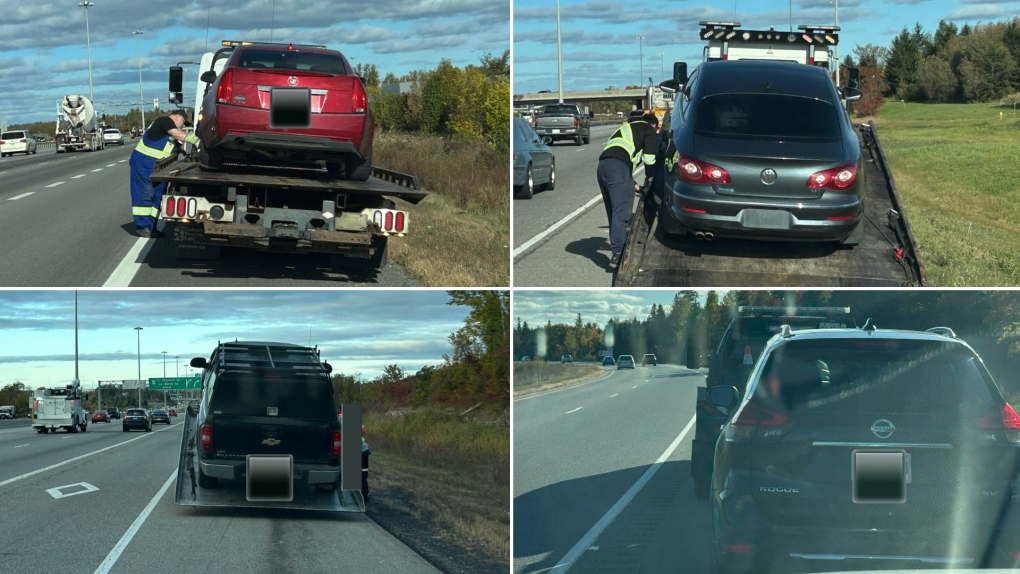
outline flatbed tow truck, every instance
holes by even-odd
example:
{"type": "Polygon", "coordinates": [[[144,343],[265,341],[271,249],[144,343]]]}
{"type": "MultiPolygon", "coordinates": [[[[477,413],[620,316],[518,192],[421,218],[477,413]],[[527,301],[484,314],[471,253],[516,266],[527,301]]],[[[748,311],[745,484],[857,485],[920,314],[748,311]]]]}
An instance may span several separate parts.
{"type": "MultiPolygon", "coordinates": [[[[859,141],[866,156],[867,195],[865,201],[864,237],[859,245],[850,248],[834,243],[796,243],[732,239],[698,240],[690,234],[680,238],[667,237],[657,226],[661,203],[661,189],[655,190],[654,181],[662,182],[663,161],[658,161],[652,189],[642,192],[628,229],[627,239],[619,266],[614,275],[614,287],[779,286],[821,287],[900,286],[926,286],[924,267],[875,126],[870,122],[858,126],[859,141]]],[[[730,35],[725,43],[711,39],[705,51],[706,59],[721,59],[730,44],[741,37],[730,35]]],[[[809,51],[811,65],[818,65],[826,52],[811,44],[809,51]]],[[[751,42],[732,50],[744,57],[755,48],[751,42]]],[[[713,23],[703,22],[702,38],[712,38],[713,23]]],[[[825,32],[834,45],[837,29],[827,28],[825,32]]],[[[661,133],[668,134],[668,111],[661,133]]],[[[767,32],[749,31],[750,37],[767,32]]]]}

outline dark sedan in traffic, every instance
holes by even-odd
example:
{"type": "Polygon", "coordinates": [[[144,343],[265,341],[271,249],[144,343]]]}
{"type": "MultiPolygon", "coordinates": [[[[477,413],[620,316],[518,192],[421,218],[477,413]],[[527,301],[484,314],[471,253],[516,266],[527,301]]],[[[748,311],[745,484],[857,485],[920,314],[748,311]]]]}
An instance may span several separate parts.
{"type": "MultiPolygon", "coordinates": [[[[663,199],[659,224],[667,234],[681,235],[690,232],[700,239],[727,237],[797,241],[837,241],[851,246],[859,243],[863,232],[865,191],[864,160],[858,140],[838,91],[825,69],[784,61],[706,61],[693,71],[676,98],[670,121],[672,136],[663,164],[663,199]]],[[[849,89],[844,95],[856,100],[860,93],[849,89]]]]}
{"type": "Polygon", "coordinates": [[[548,137],[540,137],[531,125],[519,118],[513,118],[513,148],[512,152],[513,168],[513,183],[514,197],[522,199],[531,199],[534,193],[539,190],[551,190],[555,188],[556,179],[555,166],[555,157],[549,146],[552,140],[548,137]]]}
{"type": "Polygon", "coordinates": [[[151,420],[152,424],[160,423],[171,424],[169,411],[165,410],[159,409],[153,411],[151,415],[151,420]]]}
{"type": "Polygon", "coordinates": [[[152,421],[149,414],[145,409],[128,409],[124,414],[122,427],[123,433],[133,429],[142,430],[148,432],[152,430],[152,421]]]}

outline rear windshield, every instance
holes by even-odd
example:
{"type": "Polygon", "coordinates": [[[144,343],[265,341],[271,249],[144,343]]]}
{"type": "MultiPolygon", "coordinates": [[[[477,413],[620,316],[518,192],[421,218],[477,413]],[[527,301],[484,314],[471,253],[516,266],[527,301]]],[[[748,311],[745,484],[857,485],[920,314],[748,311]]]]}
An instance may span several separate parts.
{"type": "Polygon", "coordinates": [[[620,357],[620,360],[633,360],[633,357],[630,355],[624,355],[620,357]]]}
{"type": "Polygon", "coordinates": [[[119,130],[115,129],[108,129],[103,131],[106,133],[115,133],[113,134],[119,133],[119,130]]]}
{"type": "Polygon", "coordinates": [[[772,94],[721,94],[704,97],[697,105],[695,132],[699,135],[727,138],[781,141],[834,141],[840,139],[839,117],[837,109],[829,103],[810,98],[772,94]]]}
{"type": "Polygon", "coordinates": [[[561,105],[551,105],[543,107],[543,113],[550,114],[576,114],[578,110],[575,106],[561,105]]]}
{"type": "Polygon", "coordinates": [[[282,69],[317,72],[335,75],[347,75],[339,54],[304,52],[281,50],[248,49],[242,51],[239,57],[238,66],[246,68],[259,68],[282,69]]]}
{"type": "Polygon", "coordinates": [[[118,409],[116,408],[110,408],[106,410],[108,411],[107,412],[113,413],[118,412],[118,409]]]}
{"type": "Polygon", "coordinates": [[[139,409],[130,409],[125,413],[128,415],[135,416],[139,416],[144,415],[147,413],[143,410],[139,409]]]}
{"type": "Polygon", "coordinates": [[[972,351],[959,344],[947,342],[892,339],[829,339],[794,341],[782,346],[769,356],[756,390],[757,396],[784,410],[867,414],[879,411],[890,414],[926,414],[948,423],[963,414],[976,418],[994,408],[998,402],[992,396],[999,393],[972,351]]]}
{"type": "Polygon", "coordinates": [[[154,414],[164,415],[168,414],[167,411],[163,410],[157,410],[152,413],[154,414]]]}
{"type": "Polygon", "coordinates": [[[278,417],[323,419],[334,418],[338,412],[334,410],[331,385],[325,380],[320,378],[300,380],[284,379],[256,379],[231,375],[218,379],[215,383],[212,398],[212,410],[218,414],[253,416],[267,416],[268,408],[276,408],[278,417]]]}
{"type": "Polygon", "coordinates": [[[24,132],[5,132],[0,135],[0,139],[6,140],[13,139],[21,139],[26,137],[24,132]]]}

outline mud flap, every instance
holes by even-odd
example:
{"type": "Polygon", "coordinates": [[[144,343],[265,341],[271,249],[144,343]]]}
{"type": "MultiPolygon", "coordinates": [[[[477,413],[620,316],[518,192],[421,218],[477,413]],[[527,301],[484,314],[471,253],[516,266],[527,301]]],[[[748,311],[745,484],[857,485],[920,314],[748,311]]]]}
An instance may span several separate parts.
{"type": "Polygon", "coordinates": [[[357,452],[357,472],[352,473],[358,488],[349,491],[338,480],[337,487],[328,491],[311,485],[294,482],[292,499],[288,501],[248,501],[245,482],[221,480],[216,488],[206,489],[198,486],[198,461],[197,457],[198,427],[198,402],[194,401],[185,411],[184,427],[175,490],[174,503],[178,506],[195,506],[271,508],[343,512],[365,512],[365,504],[361,491],[361,462],[360,405],[344,405],[353,413],[357,409],[357,432],[342,433],[341,453],[357,452]]]}

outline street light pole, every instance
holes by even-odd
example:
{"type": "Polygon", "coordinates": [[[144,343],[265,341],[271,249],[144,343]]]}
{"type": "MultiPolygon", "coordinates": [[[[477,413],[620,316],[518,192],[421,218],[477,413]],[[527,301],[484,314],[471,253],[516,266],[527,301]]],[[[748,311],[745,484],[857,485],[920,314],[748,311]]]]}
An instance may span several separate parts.
{"type": "Polygon", "coordinates": [[[560,15],[560,7],[559,0],[556,0],[556,12],[557,18],[556,22],[557,30],[557,49],[558,71],[558,100],[561,105],[564,101],[563,92],[563,83],[562,60],[561,38],[560,15]]]}
{"type": "Polygon", "coordinates": [[[660,57],[660,81],[664,81],[664,52],[660,51],[659,53],[660,57]]]}
{"type": "Polygon", "coordinates": [[[138,37],[136,42],[137,48],[137,55],[139,74],[139,85],[141,106],[140,106],[142,118],[142,124],[141,128],[144,132],[146,124],[145,123],[145,114],[144,112],[145,102],[143,90],[140,57],[140,36],[145,32],[137,30],[132,33],[138,37]]]}
{"type": "Polygon", "coordinates": [[[639,41],[639,60],[640,64],[639,67],[640,73],[640,77],[639,86],[643,86],[644,79],[643,72],[643,39],[646,37],[642,35],[635,36],[639,41]]]}
{"type": "MultiPolygon", "coordinates": [[[[838,43],[835,47],[836,71],[836,85],[839,86],[840,80],[840,64],[838,48],[838,43]]],[[[839,27],[838,26],[838,0],[835,0],[835,26],[839,27]]]]}
{"type": "Polygon", "coordinates": [[[90,97],[94,104],[93,86],[91,62],[90,39],[89,29],[88,8],[95,5],[94,3],[85,1],[87,2],[82,2],[77,6],[85,8],[86,14],[87,42],[88,63],[89,69],[90,97]]]}
{"type": "Polygon", "coordinates": [[[140,333],[143,328],[141,327],[135,327],[134,330],[136,330],[138,335],[138,377],[137,381],[138,387],[138,408],[141,408],[141,382],[140,357],[140,333]]]}

